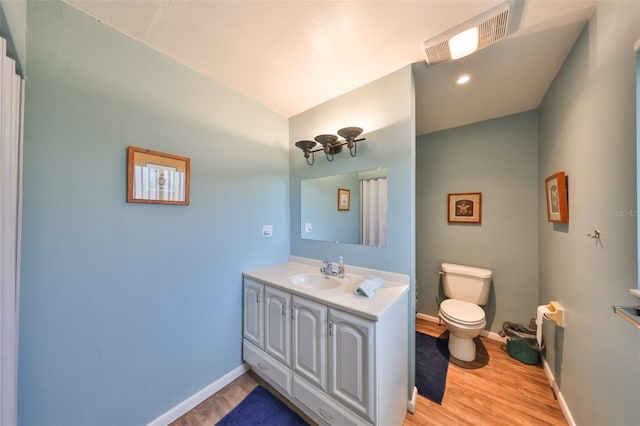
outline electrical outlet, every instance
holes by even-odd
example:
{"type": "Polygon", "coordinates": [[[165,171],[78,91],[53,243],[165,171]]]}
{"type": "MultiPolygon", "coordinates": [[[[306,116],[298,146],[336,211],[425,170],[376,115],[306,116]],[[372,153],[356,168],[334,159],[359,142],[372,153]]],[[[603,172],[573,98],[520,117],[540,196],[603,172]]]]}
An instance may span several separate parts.
{"type": "Polygon", "coordinates": [[[262,236],[265,237],[271,237],[273,234],[273,226],[271,225],[263,225],[262,232],[262,236]]]}
{"type": "Polygon", "coordinates": [[[305,227],[304,229],[305,233],[309,233],[313,232],[313,228],[312,223],[305,223],[305,227]]]}

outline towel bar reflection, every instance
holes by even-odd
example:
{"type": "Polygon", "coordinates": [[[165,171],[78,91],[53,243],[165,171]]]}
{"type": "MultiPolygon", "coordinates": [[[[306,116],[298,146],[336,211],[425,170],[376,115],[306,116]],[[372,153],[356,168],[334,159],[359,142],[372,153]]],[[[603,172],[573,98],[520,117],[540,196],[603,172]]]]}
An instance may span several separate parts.
{"type": "Polygon", "coordinates": [[[614,313],[622,317],[628,322],[633,325],[640,330],[640,307],[636,306],[624,306],[612,305],[614,313]]]}

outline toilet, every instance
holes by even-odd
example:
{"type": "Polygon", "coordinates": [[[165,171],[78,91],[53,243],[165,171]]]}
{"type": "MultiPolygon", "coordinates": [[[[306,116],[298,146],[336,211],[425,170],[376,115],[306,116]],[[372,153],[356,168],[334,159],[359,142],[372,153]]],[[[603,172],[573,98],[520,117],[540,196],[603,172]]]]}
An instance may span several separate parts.
{"type": "Polygon", "coordinates": [[[449,331],[449,341],[448,346],[450,354],[459,360],[469,362],[475,360],[476,354],[476,347],[473,339],[479,335],[486,325],[485,312],[479,305],[485,305],[488,299],[491,282],[492,270],[448,263],[442,263],[441,270],[444,295],[448,298],[440,304],[439,316],[449,331]]]}

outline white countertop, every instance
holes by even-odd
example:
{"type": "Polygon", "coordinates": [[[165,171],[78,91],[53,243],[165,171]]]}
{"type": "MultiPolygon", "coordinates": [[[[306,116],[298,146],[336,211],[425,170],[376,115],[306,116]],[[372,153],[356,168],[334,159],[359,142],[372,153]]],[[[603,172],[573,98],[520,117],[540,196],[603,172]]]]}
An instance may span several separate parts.
{"type": "Polygon", "coordinates": [[[366,318],[377,322],[388,307],[401,298],[406,299],[409,286],[409,279],[407,275],[345,265],[346,275],[345,284],[337,288],[331,289],[313,289],[292,284],[288,279],[291,274],[303,272],[319,272],[322,262],[317,260],[295,257],[291,256],[290,261],[256,269],[245,271],[243,276],[286,291],[366,318]],[[356,287],[363,278],[370,275],[380,276],[384,281],[383,287],[377,290],[371,298],[359,296],[354,293],[356,287]]]}

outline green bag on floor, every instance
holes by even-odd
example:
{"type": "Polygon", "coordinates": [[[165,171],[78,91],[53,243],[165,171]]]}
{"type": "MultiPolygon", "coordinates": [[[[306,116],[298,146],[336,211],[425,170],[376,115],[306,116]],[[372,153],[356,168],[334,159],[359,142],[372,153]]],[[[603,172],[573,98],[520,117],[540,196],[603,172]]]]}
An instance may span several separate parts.
{"type": "Polygon", "coordinates": [[[537,343],[536,336],[536,329],[510,322],[503,322],[503,329],[498,333],[503,337],[507,337],[507,353],[513,358],[530,365],[534,365],[538,363],[540,349],[537,343]]]}

